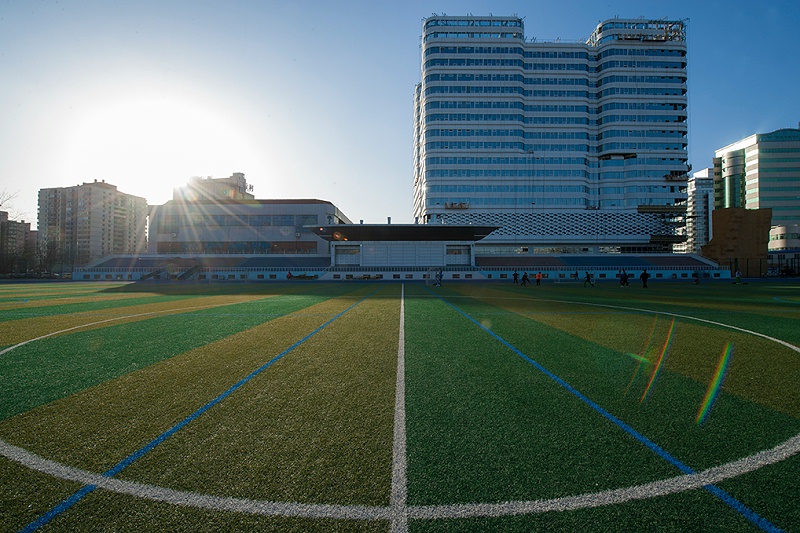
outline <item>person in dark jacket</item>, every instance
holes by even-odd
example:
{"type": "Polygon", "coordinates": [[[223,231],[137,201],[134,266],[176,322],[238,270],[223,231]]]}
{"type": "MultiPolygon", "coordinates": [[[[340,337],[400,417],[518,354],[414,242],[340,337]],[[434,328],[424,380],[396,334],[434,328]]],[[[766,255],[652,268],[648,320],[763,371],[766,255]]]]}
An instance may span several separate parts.
{"type": "Polygon", "coordinates": [[[647,282],[650,276],[647,272],[645,268],[642,273],[640,275],[640,279],[642,282],[642,287],[644,288],[648,288],[647,282]]]}

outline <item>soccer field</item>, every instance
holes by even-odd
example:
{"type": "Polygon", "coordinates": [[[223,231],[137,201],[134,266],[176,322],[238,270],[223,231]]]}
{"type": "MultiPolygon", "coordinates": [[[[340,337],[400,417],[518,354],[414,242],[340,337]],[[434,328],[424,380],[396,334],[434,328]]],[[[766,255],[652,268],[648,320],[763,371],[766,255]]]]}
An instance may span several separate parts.
{"type": "Polygon", "coordinates": [[[744,284],[663,282],[623,288],[611,281],[584,288],[580,282],[521,287],[507,283],[450,283],[438,288],[419,283],[354,283],[194,284],[33,283],[0,285],[0,531],[217,531],[221,530],[330,531],[800,531],[800,284],[785,281],[744,284]]]}

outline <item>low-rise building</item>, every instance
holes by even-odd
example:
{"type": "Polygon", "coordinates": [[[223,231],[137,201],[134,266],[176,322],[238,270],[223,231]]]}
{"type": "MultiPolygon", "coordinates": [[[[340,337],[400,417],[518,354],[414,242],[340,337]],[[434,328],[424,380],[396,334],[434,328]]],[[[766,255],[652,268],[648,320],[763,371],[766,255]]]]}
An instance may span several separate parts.
{"type": "Polygon", "coordinates": [[[725,208],[727,209],[714,209],[713,216],[714,234],[709,243],[702,247],[702,255],[716,262],[723,268],[729,268],[731,273],[739,271],[748,277],[760,277],[766,274],[768,266],[768,246],[772,213],[769,209],[725,208]]]}
{"type": "Polygon", "coordinates": [[[309,225],[350,224],[350,220],[331,202],[313,199],[260,200],[212,200],[186,201],[178,199],[159,206],[151,206],[150,213],[148,254],[192,255],[228,255],[313,256],[330,257],[328,244],[304,227],[309,225]]]}

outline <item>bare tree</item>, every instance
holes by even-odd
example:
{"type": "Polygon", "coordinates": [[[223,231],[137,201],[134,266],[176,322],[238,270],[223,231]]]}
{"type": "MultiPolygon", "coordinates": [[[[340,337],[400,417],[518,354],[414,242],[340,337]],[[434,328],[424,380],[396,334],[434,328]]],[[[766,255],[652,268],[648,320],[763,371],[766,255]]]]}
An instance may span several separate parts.
{"type": "Polygon", "coordinates": [[[0,210],[9,212],[9,219],[13,221],[16,217],[16,213],[11,212],[13,205],[13,200],[18,197],[19,191],[12,193],[8,192],[8,191],[4,189],[0,191],[0,210]]]}
{"type": "Polygon", "coordinates": [[[0,193],[0,207],[11,201],[19,195],[19,191],[14,193],[10,193],[4,189],[0,193]]]}
{"type": "Polygon", "coordinates": [[[6,253],[0,253],[0,274],[9,274],[12,272],[13,268],[16,258],[12,254],[6,253]]]}
{"type": "Polygon", "coordinates": [[[57,239],[49,239],[40,243],[38,254],[39,263],[42,270],[46,272],[51,272],[54,265],[62,261],[63,256],[61,244],[57,239]]]}

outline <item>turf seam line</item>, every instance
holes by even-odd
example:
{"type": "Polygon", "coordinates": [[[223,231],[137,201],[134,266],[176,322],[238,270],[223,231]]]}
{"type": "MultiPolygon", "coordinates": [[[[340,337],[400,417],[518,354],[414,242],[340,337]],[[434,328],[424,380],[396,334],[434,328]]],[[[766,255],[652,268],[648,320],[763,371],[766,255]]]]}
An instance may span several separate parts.
{"type": "Polygon", "coordinates": [[[405,393],[405,338],[404,325],[405,321],[404,290],[405,283],[401,285],[399,331],[395,402],[393,450],[392,479],[390,505],[392,515],[390,529],[393,533],[404,533],[408,531],[407,502],[407,467],[405,393]]]}
{"type": "MultiPolygon", "coordinates": [[[[113,467],[102,474],[105,477],[112,477],[153,449],[168,438],[217,404],[279,360],[312,337],[340,317],[364,301],[379,289],[375,289],[342,311],[337,314],[260,367],[252,372],[218,396],[197,410],[138,450],[128,456],[113,467]]],[[[49,523],[51,520],[69,509],[90,493],[96,489],[98,485],[89,485],[84,487],[24,528],[22,532],[32,532],[49,523]]]]}
{"type": "MultiPolygon", "coordinates": [[[[433,294],[441,301],[472,322],[524,360],[561,386],[591,408],[661,457],[684,473],[689,475],[697,473],[695,471],[642,434],[586,396],[557,375],[551,372],[517,348],[455,305],[426,287],[433,294]]],[[[723,490],[713,485],[705,485],[704,488],[734,510],[742,515],[755,525],[766,531],[776,532],[781,530],[776,526],[750,509],[723,490]]]]}

